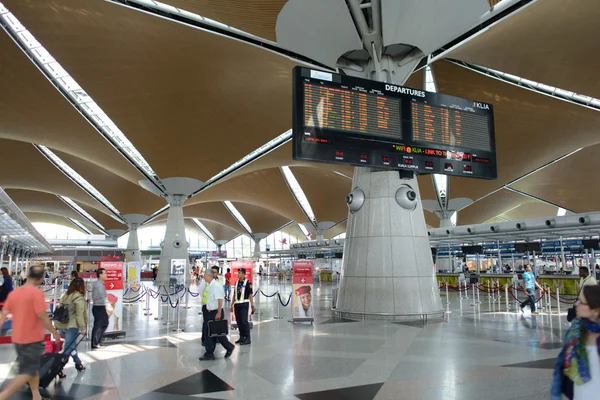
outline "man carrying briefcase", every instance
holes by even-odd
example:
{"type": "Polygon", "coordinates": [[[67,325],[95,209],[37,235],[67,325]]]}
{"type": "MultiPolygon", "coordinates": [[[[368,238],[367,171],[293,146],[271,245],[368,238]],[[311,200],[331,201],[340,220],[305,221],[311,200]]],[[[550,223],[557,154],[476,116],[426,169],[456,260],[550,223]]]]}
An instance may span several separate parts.
{"type": "MultiPolygon", "coordinates": [[[[210,322],[213,321],[221,320],[224,314],[223,310],[224,292],[223,286],[218,281],[214,279],[214,272],[208,268],[204,274],[204,276],[209,291],[208,295],[206,319],[206,321],[210,328],[210,322]]],[[[225,335],[219,336],[215,336],[211,335],[209,327],[209,333],[205,340],[205,354],[199,358],[202,361],[215,360],[214,351],[216,347],[216,341],[218,341],[226,350],[225,358],[229,358],[233,352],[235,345],[230,342],[225,335]]]]}

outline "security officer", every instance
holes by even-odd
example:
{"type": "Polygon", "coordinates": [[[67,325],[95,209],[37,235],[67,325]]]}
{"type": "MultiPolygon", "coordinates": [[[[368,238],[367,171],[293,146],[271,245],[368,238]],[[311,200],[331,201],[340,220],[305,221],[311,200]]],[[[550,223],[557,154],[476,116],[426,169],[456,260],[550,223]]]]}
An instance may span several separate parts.
{"type": "Polygon", "coordinates": [[[248,320],[249,304],[250,304],[253,313],[257,311],[254,305],[252,284],[249,280],[245,279],[246,269],[241,267],[238,271],[238,279],[232,299],[231,311],[234,312],[240,336],[239,340],[235,342],[241,345],[251,345],[250,328],[248,320]]]}

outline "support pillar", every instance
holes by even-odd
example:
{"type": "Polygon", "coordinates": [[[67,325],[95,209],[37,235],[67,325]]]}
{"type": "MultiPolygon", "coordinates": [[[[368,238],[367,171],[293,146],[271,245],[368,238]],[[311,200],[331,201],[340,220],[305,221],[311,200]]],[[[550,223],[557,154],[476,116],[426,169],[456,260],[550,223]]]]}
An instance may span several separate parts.
{"type": "Polygon", "coordinates": [[[129,233],[127,247],[125,252],[126,262],[141,262],[141,253],[139,245],[138,233],[138,229],[141,225],[148,217],[147,215],[139,214],[128,214],[123,216],[128,225],[129,233]]]}
{"type": "Polygon", "coordinates": [[[261,257],[260,241],[266,238],[269,235],[266,233],[255,233],[254,235],[253,233],[255,244],[255,246],[253,256],[257,261],[259,261],[261,257]]]}
{"type": "Polygon", "coordinates": [[[391,314],[404,315],[427,314],[437,314],[443,312],[438,286],[436,280],[417,179],[413,177],[409,179],[401,179],[398,171],[384,171],[366,168],[356,168],[353,180],[353,200],[350,204],[351,212],[348,219],[343,262],[337,305],[337,309],[342,312],[372,315],[391,314]],[[364,201],[361,207],[354,211],[358,206],[355,201],[364,196],[364,201]]]}
{"type": "MultiPolygon", "coordinates": [[[[155,186],[148,181],[144,180],[139,182],[141,186],[153,193],[165,198],[170,206],[169,210],[165,235],[161,245],[161,253],[157,277],[157,285],[164,285],[175,284],[175,281],[171,282],[171,261],[175,259],[183,260],[183,274],[182,283],[188,286],[190,277],[189,270],[189,256],[188,252],[189,246],[185,234],[185,225],[182,205],[190,195],[198,190],[203,186],[203,182],[192,178],[177,177],[163,179],[162,183],[167,193],[166,195],[158,191],[155,186]]],[[[134,236],[137,238],[137,231],[134,236]]],[[[139,243],[137,246],[139,251],[139,243]]]]}

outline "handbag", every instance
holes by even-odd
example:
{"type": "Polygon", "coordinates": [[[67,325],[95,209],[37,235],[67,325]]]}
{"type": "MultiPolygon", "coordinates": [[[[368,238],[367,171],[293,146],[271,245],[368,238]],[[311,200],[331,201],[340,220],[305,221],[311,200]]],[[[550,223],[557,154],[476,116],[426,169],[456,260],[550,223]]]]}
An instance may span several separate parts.
{"type": "Polygon", "coordinates": [[[69,310],[68,306],[61,304],[59,304],[57,308],[54,311],[52,318],[53,321],[57,321],[57,322],[65,324],[69,322],[69,310]]]}
{"type": "Polygon", "coordinates": [[[575,319],[576,315],[576,308],[577,307],[573,306],[567,310],[567,321],[570,322],[574,319],[575,319]]]}
{"type": "Polygon", "coordinates": [[[208,321],[207,326],[208,324],[208,333],[209,337],[213,337],[226,336],[229,332],[229,327],[228,320],[223,319],[217,320],[208,321]]]}

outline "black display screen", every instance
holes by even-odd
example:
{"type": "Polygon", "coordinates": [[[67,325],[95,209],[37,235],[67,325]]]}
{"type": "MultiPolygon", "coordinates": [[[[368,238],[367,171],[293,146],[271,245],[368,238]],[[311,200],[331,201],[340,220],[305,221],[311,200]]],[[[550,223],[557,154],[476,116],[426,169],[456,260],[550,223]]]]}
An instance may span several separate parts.
{"type": "Polygon", "coordinates": [[[450,96],[353,77],[318,71],[302,67],[295,67],[293,75],[294,102],[293,107],[293,159],[393,169],[405,169],[420,173],[437,173],[491,179],[497,178],[492,105],[450,96]]]}

